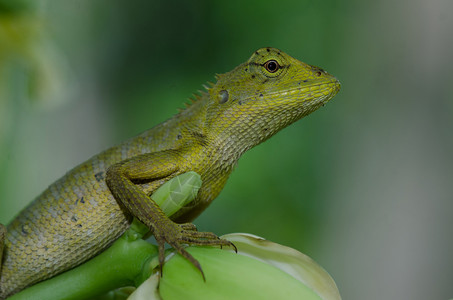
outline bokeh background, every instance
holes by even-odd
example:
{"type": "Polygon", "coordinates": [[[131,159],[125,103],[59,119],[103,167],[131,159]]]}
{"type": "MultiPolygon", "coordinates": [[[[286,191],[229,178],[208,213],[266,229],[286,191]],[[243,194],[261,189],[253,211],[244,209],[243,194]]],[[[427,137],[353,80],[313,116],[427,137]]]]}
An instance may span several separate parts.
{"type": "Polygon", "coordinates": [[[276,47],[308,63],[320,66],[342,81],[342,90],[328,105],[244,155],[220,196],[195,222],[201,229],[218,233],[249,232],[295,248],[311,256],[333,276],[344,299],[451,299],[453,293],[453,0],[347,1],[332,0],[226,1],[100,1],[74,0],[52,1],[2,1],[0,5],[0,222],[6,223],[40,192],[74,166],[100,151],[167,119],[205,82],[214,80],[213,74],[227,72],[247,59],[255,49],[266,46],[276,47]]]}

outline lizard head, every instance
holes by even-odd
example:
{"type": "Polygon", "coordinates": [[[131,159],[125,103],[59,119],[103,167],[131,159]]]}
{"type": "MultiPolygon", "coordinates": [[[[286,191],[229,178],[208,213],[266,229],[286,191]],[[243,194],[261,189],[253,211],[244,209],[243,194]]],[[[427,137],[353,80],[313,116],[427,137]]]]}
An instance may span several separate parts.
{"type": "Polygon", "coordinates": [[[244,147],[242,152],[262,142],[283,128],[316,110],[336,95],[340,88],[340,84],[337,79],[320,68],[306,64],[294,58],[275,48],[262,48],[253,53],[249,60],[227,73],[217,76],[217,82],[208,90],[209,96],[206,120],[206,125],[210,132],[221,138],[224,144],[235,144],[244,147]]]}

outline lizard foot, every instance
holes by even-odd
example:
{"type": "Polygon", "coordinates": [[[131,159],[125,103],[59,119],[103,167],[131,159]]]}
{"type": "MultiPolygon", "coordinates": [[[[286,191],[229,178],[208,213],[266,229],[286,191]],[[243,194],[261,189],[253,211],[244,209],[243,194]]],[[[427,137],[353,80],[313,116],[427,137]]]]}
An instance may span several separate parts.
{"type": "Polygon", "coordinates": [[[159,250],[159,262],[161,275],[163,275],[162,269],[165,258],[165,242],[178,251],[178,253],[191,262],[200,272],[205,282],[206,280],[205,275],[199,262],[188,252],[184,248],[183,244],[194,245],[227,246],[233,247],[237,253],[237,249],[233,243],[225,239],[221,239],[213,233],[209,232],[198,232],[196,226],[191,223],[178,224],[172,222],[171,229],[167,227],[165,231],[161,233],[154,231],[154,235],[158,244],[159,250]]]}

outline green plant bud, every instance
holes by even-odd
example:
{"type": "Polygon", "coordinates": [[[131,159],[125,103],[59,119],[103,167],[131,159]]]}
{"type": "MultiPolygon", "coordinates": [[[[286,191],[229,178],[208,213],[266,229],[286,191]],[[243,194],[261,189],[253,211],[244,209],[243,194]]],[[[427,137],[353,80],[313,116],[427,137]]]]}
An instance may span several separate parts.
{"type": "Polygon", "coordinates": [[[164,274],[158,285],[157,280],[160,274],[155,274],[146,281],[128,298],[132,300],[155,299],[163,300],[184,299],[210,300],[223,299],[271,299],[336,300],[341,299],[335,283],[326,271],[307,256],[291,248],[277,244],[249,234],[230,234],[222,237],[232,241],[238,249],[238,255],[231,250],[208,247],[191,247],[185,248],[200,262],[206,277],[206,283],[202,278],[198,270],[184,258],[179,255],[169,254],[163,270],[164,274]]]}

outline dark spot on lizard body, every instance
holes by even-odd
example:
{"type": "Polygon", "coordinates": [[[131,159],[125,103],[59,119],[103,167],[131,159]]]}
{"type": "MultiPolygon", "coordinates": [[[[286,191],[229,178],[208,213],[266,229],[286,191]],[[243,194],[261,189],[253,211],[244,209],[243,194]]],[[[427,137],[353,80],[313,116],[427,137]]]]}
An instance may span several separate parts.
{"type": "Polygon", "coordinates": [[[82,204],[86,203],[85,202],[84,197],[80,197],[82,198],[78,198],[75,202],[75,206],[76,205],[80,202],[82,204]]]}
{"type": "Polygon", "coordinates": [[[104,171],[101,171],[95,174],[94,175],[95,179],[99,182],[103,181],[105,177],[104,171]]]}
{"type": "Polygon", "coordinates": [[[27,236],[29,234],[28,227],[25,223],[23,226],[22,224],[21,231],[22,235],[27,236]]]}

